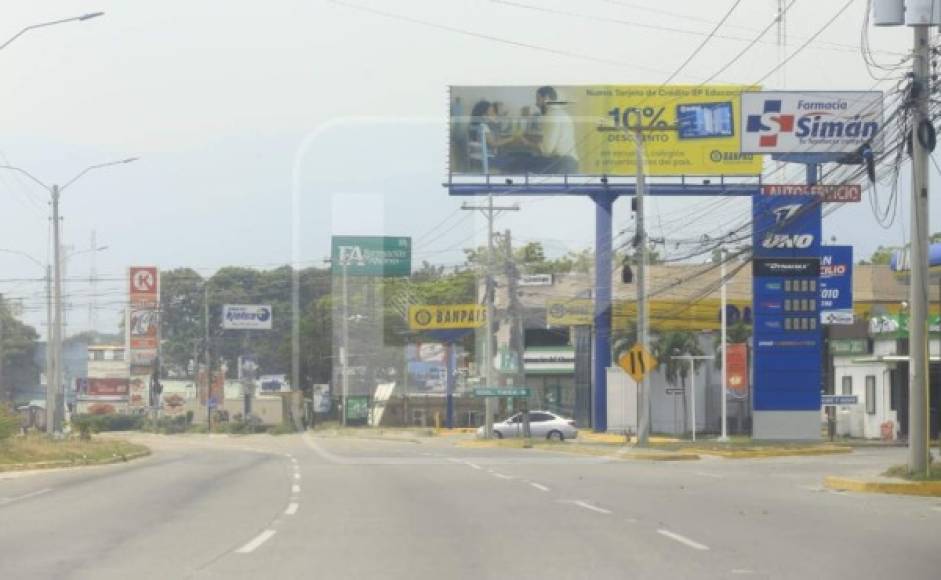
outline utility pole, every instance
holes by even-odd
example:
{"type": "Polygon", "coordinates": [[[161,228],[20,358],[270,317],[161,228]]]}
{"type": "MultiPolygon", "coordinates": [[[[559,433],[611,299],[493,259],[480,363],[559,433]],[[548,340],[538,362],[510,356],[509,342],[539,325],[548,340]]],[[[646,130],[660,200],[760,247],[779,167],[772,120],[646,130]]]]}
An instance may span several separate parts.
{"type": "Polygon", "coordinates": [[[928,138],[934,131],[928,116],[930,89],[929,65],[930,61],[929,26],[914,26],[914,47],[912,93],[912,145],[911,254],[912,259],[911,270],[910,363],[909,367],[910,383],[909,412],[909,472],[922,473],[927,471],[929,466],[928,421],[929,406],[928,313],[928,253],[929,243],[928,222],[929,218],[928,177],[928,138]]]}
{"type": "Polygon", "coordinates": [[[211,433],[212,419],[212,407],[211,403],[212,395],[212,382],[213,384],[210,339],[210,320],[209,297],[209,280],[207,279],[204,284],[204,356],[206,367],[206,379],[207,383],[206,392],[207,422],[207,433],[211,433]]]}
{"type": "Polygon", "coordinates": [[[55,402],[55,392],[53,388],[54,356],[54,351],[52,335],[52,266],[48,263],[46,266],[45,285],[46,301],[46,365],[45,369],[46,383],[46,429],[47,433],[51,433],[48,426],[52,424],[50,420],[50,410],[53,409],[55,402]]]}
{"type": "Polygon", "coordinates": [[[728,442],[727,423],[727,395],[728,391],[727,378],[727,292],[726,269],[727,251],[723,244],[720,250],[720,278],[721,282],[720,291],[720,314],[721,324],[720,337],[721,359],[721,432],[719,439],[720,442],[728,442]]]}
{"type": "MultiPolygon", "coordinates": [[[[461,205],[462,210],[480,210],[488,221],[488,227],[487,244],[488,250],[485,262],[485,298],[486,314],[484,343],[482,364],[487,387],[496,387],[493,372],[493,354],[492,349],[494,309],[494,297],[495,293],[492,268],[494,255],[494,248],[493,241],[494,237],[493,228],[495,212],[510,211],[519,211],[518,203],[508,206],[495,206],[493,202],[493,195],[488,193],[488,202],[486,206],[477,206],[465,203],[461,205]]],[[[493,429],[494,397],[485,397],[485,438],[491,438],[493,429]]],[[[485,150],[484,159],[488,158],[485,150]]]]}
{"type": "Polygon", "coordinates": [[[341,337],[342,345],[340,351],[342,396],[341,405],[342,410],[341,423],[343,427],[347,426],[349,386],[349,363],[348,359],[349,355],[349,315],[348,292],[348,272],[347,259],[341,255],[341,266],[342,302],[341,313],[342,317],[341,324],[341,337]]]}
{"type": "MultiPolygon", "coordinates": [[[[639,344],[649,350],[648,310],[646,281],[647,277],[647,239],[645,226],[644,200],[646,191],[645,172],[645,146],[640,121],[633,130],[636,160],[636,209],[635,220],[636,226],[635,243],[638,255],[637,272],[637,339],[639,344]]],[[[638,385],[637,400],[638,423],[637,428],[637,445],[643,447],[649,445],[650,423],[650,404],[649,379],[645,375],[638,385]]]]}
{"type": "Polygon", "coordinates": [[[53,371],[51,379],[53,383],[53,400],[51,408],[47,408],[47,433],[53,433],[61,432],[61,426],[62,415],[60,407],[62,403],[61,399],[62,379],[62,309],[63,305],[61,271],[60,221],[59,212],[60,188],[54,184],[51,189],[51,194],[53,217],[53,346],[54,350],[53,359],[53,371]]]}

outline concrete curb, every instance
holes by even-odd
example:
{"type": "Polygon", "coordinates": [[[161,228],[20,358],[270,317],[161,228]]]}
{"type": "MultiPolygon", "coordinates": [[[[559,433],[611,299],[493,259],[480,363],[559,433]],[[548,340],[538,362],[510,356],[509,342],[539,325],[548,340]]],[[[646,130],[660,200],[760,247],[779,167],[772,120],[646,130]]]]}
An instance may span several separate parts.
{"type": "Polygon", "coordinates": [[[825,488],[837,491],[849,491],[863,493],[878,493],[894,495],[901,495],[931,497],[941,497],[941,481],[917,482],[902,482],[861,480],[835,476],[827,476],[822,483],[825,488]]]}
{"type": "Polygon", "coordinates": [[[820,447],[822,448],[770,449],[765,450],[759,449],[737,450],[732,449],[726,450],[719,450],[691,448],[691,451],[704,455],[716,456],[731,459],[748,459],[781,457],[802,456],[817,456],[839,454],[846,454],[854,452],[851,447],[820,447]]]}
{"type": "Polygon", "coordinates": [[[153,451],[148,450],[114,456],[97,460],[58,460],[27,463],[0,465],[0,473],[8,472],[52,469],[104,465],[127,462],[132,460],[151,455],[153,451]]]}

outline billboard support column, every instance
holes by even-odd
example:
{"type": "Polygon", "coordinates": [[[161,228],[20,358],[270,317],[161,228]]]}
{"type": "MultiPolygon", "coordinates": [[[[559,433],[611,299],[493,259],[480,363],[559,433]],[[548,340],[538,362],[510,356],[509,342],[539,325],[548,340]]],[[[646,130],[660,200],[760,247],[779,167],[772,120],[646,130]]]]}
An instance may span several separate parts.
{"type": "Polygon", "coordinates": [[[451,430],[454,426],[454,400],[453,396],[454,392],[455,374],[455,347],[453,342],[447,342],[445,351],[446,361],[446,427],[451,430]]]}
{"type": "Polygon", "coordinates": [[[596,207],[595,272],[594,321],[595,333],[594,338],[592,427],[595,432],[605,432],[607,428],[607,390],[606,377],[607,369],[611,364],[611,321],[612,267],[612,206],[616,196],[608,195],[597,195],[593,197],[596,207]]]}

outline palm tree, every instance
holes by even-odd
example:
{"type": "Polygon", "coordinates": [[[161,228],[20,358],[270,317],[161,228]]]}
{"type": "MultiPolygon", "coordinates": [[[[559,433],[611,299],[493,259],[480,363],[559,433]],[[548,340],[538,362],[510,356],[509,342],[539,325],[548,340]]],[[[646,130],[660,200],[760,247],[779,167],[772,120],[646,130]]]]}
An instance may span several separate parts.
{"type": "MultiPolygon", "coordinates": [[[[661,333],[653,346],[653,354],[657,360],[668,383],[675,386],[679,378],[685,391],[686,381],[690,374],[690,366],[686,360],[679,360],[672,358],[677,355],[703,356],[703,352],[699,345],[696,334],[691,332],[672,331],[661,333]]],[[[688,407],[687,398],[683,396],[683,410],[684,424],[688,428],[688,407]]],[[[701,366],[702,361],[693,360],[693,372],[701,366]]]]}

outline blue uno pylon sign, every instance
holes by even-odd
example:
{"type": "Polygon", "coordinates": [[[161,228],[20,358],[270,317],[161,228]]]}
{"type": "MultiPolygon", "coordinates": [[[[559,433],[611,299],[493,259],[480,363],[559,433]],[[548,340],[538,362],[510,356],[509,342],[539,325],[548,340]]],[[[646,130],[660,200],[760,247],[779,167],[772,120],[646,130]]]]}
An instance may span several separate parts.
{"type": "Polygon", "coordinates": [[[822,335],[819,310],[819,287],[822,202],[821,197],[810,195],[773,195],[764,190],[753,198],[753,288],[755,367],[753,398],[754,421],[753,434],[755,438],[782,439],[819,438],[819,418],[822,371],[822,335]]]}

